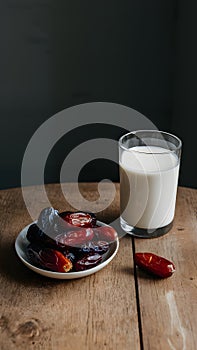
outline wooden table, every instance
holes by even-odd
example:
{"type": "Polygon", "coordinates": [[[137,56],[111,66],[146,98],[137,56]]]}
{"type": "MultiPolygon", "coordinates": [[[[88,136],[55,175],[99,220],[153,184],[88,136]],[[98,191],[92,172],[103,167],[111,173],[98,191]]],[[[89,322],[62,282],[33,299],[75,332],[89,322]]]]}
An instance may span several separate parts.
{"type": "MultiPolygon", "coordinates": [[[[14,241],[21,229],[32,221],[24,204],[20,189],[12,189],[0,191],[1,213],[0,236],[0,346],[1,350],[23,349],[70,350],[104,350],[126,349],[177,350],[197,350],[197,253],[196,206],[197,190],[185,188],[179,188],[174,226],[168,234],[156,239],[133,239],[128,235],[120,239],[120,247],[117,255],[109,265],[95,274],[81,279],[69,280],[54,280],[38,275],[23,265],[16,255],[14,248],[14,241]],[[172,277],[163,280],[153,278],[135,268],[133,262],[133,251],[150,251],[174,261],[177,270],[172,277]]],[[[73,209],[65,200],[58,185],[47,185],[46,189],[52,205],[59,210],[66,210],[73,209]]],[[[106,222],[110,222],[119,215],[119,187],[116,183],[117,194],[110,207],[98,214],[99,219],[106,222]]],[[[92,200],[98,196],[96,184],[81,184],[80,189],[83,196],[92,200]]],[[[35,201],[44,207],[42,196],[35,201]]],[[[34,202],[35,188],[31,187],[30,191],[34,202]]],[[[72,183],[69,190],[72,191],[72,183]]]]}

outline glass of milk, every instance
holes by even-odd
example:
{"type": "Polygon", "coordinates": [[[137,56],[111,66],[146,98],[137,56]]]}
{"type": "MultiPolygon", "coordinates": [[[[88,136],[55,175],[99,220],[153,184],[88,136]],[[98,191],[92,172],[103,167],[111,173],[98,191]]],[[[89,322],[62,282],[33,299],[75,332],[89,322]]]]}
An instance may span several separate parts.
{"type": "Polygon", "coordinates": [[[180,160],[182,143],[179,138],[171,134],[165,132],[154,130],[138,130],[122,136],[119,141],[119,155],[120,177],[120,208],[121,212],[120,221],[122,229],[128,233],[136,237],[149,238],[161,236],[166,233],[171,229],[173,222],[175,210],[177,188],[180,160]]]}

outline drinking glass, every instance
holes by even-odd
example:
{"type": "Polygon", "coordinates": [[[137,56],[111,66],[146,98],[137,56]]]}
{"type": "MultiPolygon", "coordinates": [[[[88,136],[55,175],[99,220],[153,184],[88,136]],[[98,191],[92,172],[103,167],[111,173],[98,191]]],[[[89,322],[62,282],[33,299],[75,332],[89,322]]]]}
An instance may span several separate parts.
{"type": "Polygon", "coordinates": [[[166,132],[155,130],[140,130],[127,133],[120,138],[119,143],[120,190],[120,208],[121,212],[120,221],[121,226],[124,231],[136,237],[146,238],[157,237],[167,233],[172,227],[174,217],[180,161],[182,144],[179,138],[166,132]]]}

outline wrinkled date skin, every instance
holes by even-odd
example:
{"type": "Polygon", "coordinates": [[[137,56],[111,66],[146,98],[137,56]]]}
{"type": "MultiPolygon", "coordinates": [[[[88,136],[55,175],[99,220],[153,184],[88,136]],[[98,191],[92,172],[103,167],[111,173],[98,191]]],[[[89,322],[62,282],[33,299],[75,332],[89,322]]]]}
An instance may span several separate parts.
{"type": "Polygon", "coordinates": [[[65,245],[60,242],[59,243],[56,239],[49,236],[42,231],[37,225],[38,224],[32,224],[28,229],[26,237],[30,243],[34,243],[39,245],[56,249],[65,248],[65,245]]]}
{"type": "Polygon", "coordinates": [[[175,265],[170,261],[162,257],[152,253],[145,252],[143,253],[135,253],[134,257],[134,261],[137,266],[142,269],[149,273],[161,278],[166,278],[171,276],[175,271],[175,265]]]}
{"type": "Polygon", "coordinates": [[[57,272],[67,272],[71,270],[73,266],[71,261],[68,257],[64,256],[61,252],[50,248],[39,247],[39,246],[34,244],[30,244],[27,248],[27,255],[31,261],[35,264],[40,266],[45,269],[57,272]]]}
{"type": "Polygon", "coordinates": [[[96,218],[94,214],[93,213],[77,212],[62,212],[59,216],[69,224],[73,226],[78,227],[90,228],[95,227],[96,223],[96,218]]]}
{"type": "Polygon", "coordinates": [[[117,234],[116,232],[112,227],[108,226],[99,226],[101,227],[94,228],[94,233],[98,240],[102,240],[106,241],[110,243],[114,242],[117,238],[117,234]]]}
{"type": "Polygon", "coordinates": [[[53,246],[55,244],[54,240],[44,233],[37,225],[38,224],[32,224],[28,229],[27,234],[26,236],[29,242],[33,243],[44,244],[42,245],[53,246]]]}
{"type": "Polygon", "coordinates": [[[51,207],[50,207],[42,210],[39,216],[37,223],[38,227],[45,233],[58,233],[61,229],[62,224],[61,222],[62,220],[60,219],[58,211],[51,207]]]}
{"type": "Polygon", "coordinates": [[[66,247],[78,247],[87,242],[92,240],[94,236],[94,233],[92,229],[90,228],[75,230],[66,232],[65,234],[61,234],[57,236],[56,235],[56,240],[57,244],[63,245],[66,247]]]}
{"type": "Polygon", "coordinates": [[[74,267],[76,272],[77,271],[83,271],[92,268],[96,266],[101,262],[102,258],[102,256],[100,254],[96,253],[94,254],[87,255],[75,262],[74,267]]]}
{"type": "Polygon", "coordinates": [[[109,243],[105,241],[91,241],[81,246],[79,250],[79,254],[85,254],[96,253],[101,254],[101,255],[106,253],[109,249],[109,243]]]}

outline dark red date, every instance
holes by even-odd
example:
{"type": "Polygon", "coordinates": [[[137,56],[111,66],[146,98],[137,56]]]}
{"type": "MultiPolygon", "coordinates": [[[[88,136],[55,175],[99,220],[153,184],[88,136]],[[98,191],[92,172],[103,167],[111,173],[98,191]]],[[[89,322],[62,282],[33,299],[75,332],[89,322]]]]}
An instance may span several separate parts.
{"type": "Polygon", "coordinates": [[[152,253],[145,252],[143,253],[135,253],[134,257],[134,261],[136,265],[144,270],[149,273],[159,277],[161,278],[165,278],[169,277],[174,273],[175,269],[175,265],[170,261],[162,257],[152,253]]]}
{"type": "Polygon", "coordinates": [[[39,244],[37,245],[46,247],[50,248],[57,249],[65,248],[65,245],[58,241],[55,237],[53,238],[48,235],[41,230],[37,225],[38,224],[32,224],[28,229],[26,237],[29,242],[32,243],[39,244]]]}
{"type": "Polygon", "coordinates": [[[95,226],[96,224],[96,218],[94,214],[93,213],[81,212],[64,212],[60,214],[60,217],[64,220],[69,224],[78,227],[91,228],[95,226]]]}
{"type": "Polygon", "coordinates": [[[54,246],[55,242],[55,241],[41,230],[36,224],[32,224],[28,229],[27,234],[27,236],[26,236],[29,242],[34,243],[40,244],[41,245],[54,246]]]}
{"type": "Polygon", "coordinates": [[[98,240],[102,240],[112,243],[110,242],[114,242],[117,238],[117,234],[113,227],[109,226],[99,226],[101,227],[94,228],[94,233],[98,240]]]}
{"type": "Polygon", "coordinates": [[[74,231],[69,231],[64,234],[61,234],[56,237],[56,241],[58,245],[59,244],[63,245],[67,247],[78,247],[85,243],[86,242],[91,241],[94,235],[94,233],[92,229],[90,228],[76,230],[74,231]]]}
{"type": "Polygon", "coordinates": [[[80,247],[79,252],[79,254],[100,253],[98,254],[102,254],[101,255],[105,253],[109,250],[109,243],[105,241],[101,241],[93,242],[95,241],[91,241],[87,243],[86,243],[80,247]]]}
{"type": "Polygon", "coordinates": [[[95,254],[87,255],[77,261],[76,262],[74,266],[76,272],[77,271],[81,271],[86,270],[92,268],[96,266],[101,262],[102,258],[102,256],[100,254],[96,253],[95,254]]]}
{"type": "Polygon", "coordinates": [[[65,256],[59,251],[52,249],[48,248],[40,247],[39,246],[34,244],[30,244],[27,248],[27,255],[32,262],[37,265],[45,269],[57,272],[67,272],[71,270],[73,266],[71,260],[69,259],[65,256]]]}

